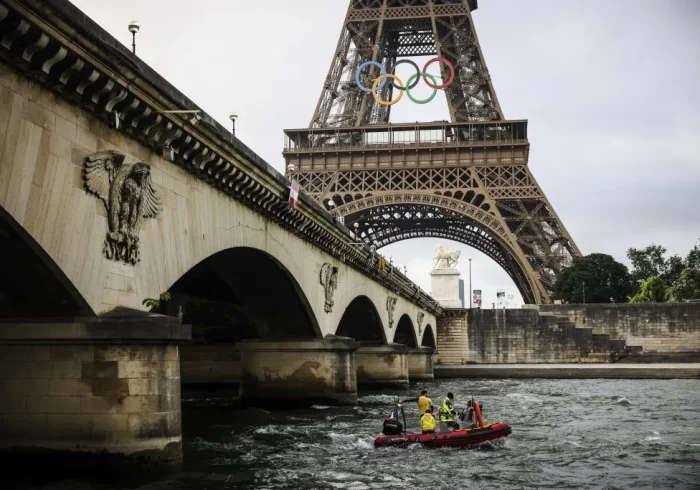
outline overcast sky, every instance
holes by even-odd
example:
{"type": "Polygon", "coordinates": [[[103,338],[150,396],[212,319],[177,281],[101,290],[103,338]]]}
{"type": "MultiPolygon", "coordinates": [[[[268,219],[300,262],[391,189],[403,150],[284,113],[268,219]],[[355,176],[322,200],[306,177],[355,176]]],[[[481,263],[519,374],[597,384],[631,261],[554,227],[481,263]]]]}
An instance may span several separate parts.
{"type": "MultiPolygon", "coordinates": [[[[506,119],[529,119],[530,168],[583,253],[604,252],[627,264],[626,251],[629,247],[643,247],[653,242],[666,246],[670,252],[684,255],[700,239],[700,2],[696,0],[598,0],[576,1],[550,0],[480,0],[474,20],[490,73],[506,119]]],[[[305,127],[310,123],[339,35],[349,0],[119,0],[72,0],[80,9],[127,46],[132,46],[127,24],[134,18],[142,25],[137,37],[137,54],[197,104],[227,127],[229,112],[238,112],[237,136],[276,168],[283,172],[283,129],[305,127]]],[[[467,258],[473,258],[473,288],[483,290],[485,307],[495,301],[496,289],[504,289],[521,301],[513,282],[495,263],[477,251],[457,243],[441,241],[448,248],[463,250],[459,267],[467,280],[467,258]]],[[[381,251],[399,265],[407,267],[409,276],[429,292],[434,239],[420,239],[394,244],[381,251]]],[[[450,119],[442,95],[424,107],[404,101],[395,106],[391,122],[450,119]]]]}

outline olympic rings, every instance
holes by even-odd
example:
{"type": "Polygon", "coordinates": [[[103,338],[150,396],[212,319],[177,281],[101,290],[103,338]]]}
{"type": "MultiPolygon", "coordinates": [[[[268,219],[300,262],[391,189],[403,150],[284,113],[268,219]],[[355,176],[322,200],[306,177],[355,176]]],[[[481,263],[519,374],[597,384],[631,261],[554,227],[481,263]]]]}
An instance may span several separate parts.
{"type": "Polygon", "coordinates": [[[381,77],[383,77],[384,82],[377,88],[382,89],[386,81],[386,77],[387,73],[386,68],[378,62],[374,61],[366,61],[359,66],[356,72],[355,77],[355,81],[357,85],[362,91],[367,92],[372,92],[372,89],[366,87],[361,83],[360,78],[360,74],[363,69],[367,66],[371,65],[379,67],[381,71],[381,77]]]}
{"type": "Polygon", "coordinates": [[[413,102],[419,104],[425,104],[433,100],[439,90],[445,89],[453,83],[456,74],[454,66],[449,60],[441,57],[437,57],[428,61],[421,72],[420,68],[412,61],[407,59],[403,59],[394,64],[389,73],[386,67],[375,61],[367,61],[362,63],[355,72],[355,81],[358,87],[365,92],[371,93],[375,101],[383,105],[388,106],[396,104],[402,98],[404,91],[413,102]],[[449,68],[450,74],[447,81],[438,86],[436,78],[442,78],[428,73],[428,69],[434,62],[441,62],[449,68]],[[360,79],[360,75],[363,69],[370,65],[375,66],[380,68],[380,76],[374,80],[371,89],[363,85],[360,79]],[[417,100],[410,94],[410,90],[414,89],[417,85],[421,76],[429,87],[434,90],[433,94],[426,99],[422,100],[417,100]],[[409,78],[405,87],[403,83],[395,74],[396,67],[402,63],[407,63],[411,65],[416,69],[416,73],[409,78]],[[389,82],[389,88],[397,88],[400,92],[399,96],[395,99],[391,101],[383,101],[379,96],[377,91],[383,88],[387,81],[389,82]]]}
{"type": "Polygon", "coordinates": [[[426,99],[422,100],[415,99],[410,93],[409,89],[411,82],[415,77],[416,80],[420,78],[420,76],[427,77],[431,79],[434,86],[436,82],[436,78],[432,75],[425,72],[419,72],[419,73],[412,75],[407,82],[407,86],[406,93],[410,100],[417,104],[425,104],[430,102],[434,99],[438,92],[439,89],[433,88],[433,94],[426,99]]]}
{"type": "MultiPolygon", "coordinates": [[[[399,83],[401,89],[404,89],[403,84],[399,78],[395,75],[391,74],[387,74],[386,77],[381,76],[374,80],[371,92],[376,102],[384,106],[390,106],[395,104],[400,101],[403,96],[404,92],[400,90],[398,97],[391,101],[385,101],[380,98],[376,91],[381,80],[386,80],[386,78],[395,80],[399,83]]],[[[407,89],[405,93],[408,93],[407,89]]]]}

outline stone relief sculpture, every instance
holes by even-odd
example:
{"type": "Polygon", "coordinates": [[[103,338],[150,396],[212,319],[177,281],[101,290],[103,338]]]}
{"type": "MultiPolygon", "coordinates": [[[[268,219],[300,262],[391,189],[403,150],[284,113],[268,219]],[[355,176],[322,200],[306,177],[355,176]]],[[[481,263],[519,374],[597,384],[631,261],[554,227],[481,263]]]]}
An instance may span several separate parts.
{"type": "Polygon", "coordinates": [[[389,329],[393,328],[394,318],[394,310],[397,302],[397,298],[395,297],[391,297],[391,296],[387,298],[386,307],[388,312],[389,328],[389,329]]]}
{"type": "Polygon", "coordinates": [[[440,269],[451,269],[456,267],[461,252],[458,250],[451,251],[443,248],[441,244],[437,244],[435,248],[434,261],[434,265],[433,270],[440,269]]]}
{"type": "Polygon", "coordinates": [[[140,261],[139,252],[139,228],[143,218],[156,218],[162,209],[162,204],[152,184],[149,165],[142,162],[131,164],[124,164],[125,155],[112,150],[96,152],[84,159],[84,184],[86,190],[98,196],[104,202],[107,212],[109,230],[105,239],[103,251],[108,259],[134,265],[140,261]]]}
{"type": "Polygon", "coordinates": [[[324,311],[329,314],[332,311],[334,303],[333,298],[333,293],[337,288],[338,272],[338,268],[328,263],[324,263],[321,268],[320,275],[320,282],[324,289],[325,298],[324,307],[324,311]]]}
{"type": "Polygon", "coordinates": [[[422,334],[422,325],[424,318],[424,313],[422,312],[418,312],[417,315],[417,320],[418,330],[419,338],[422,334]]]}

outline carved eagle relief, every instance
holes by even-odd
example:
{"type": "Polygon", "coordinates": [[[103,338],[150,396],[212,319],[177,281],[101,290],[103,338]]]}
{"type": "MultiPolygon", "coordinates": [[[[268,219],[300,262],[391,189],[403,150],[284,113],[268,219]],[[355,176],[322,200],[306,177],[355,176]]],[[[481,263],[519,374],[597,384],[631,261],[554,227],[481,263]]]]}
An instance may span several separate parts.
{"type": "Polygon", "coordinates": [[[109,232],[106,237],[103,252],[109,260],[121,261],[134,265],[140,261],[138,231],[143,218],[156,218],[162,209],[162,204],[152,184],[149,164],[141,162],[130,164],[124,164],[125,155],[112,150],[108,150],[92,154],[84,159],[84,181],[86,190],[95,194],[104,202],[107,212],[109,232]]]}

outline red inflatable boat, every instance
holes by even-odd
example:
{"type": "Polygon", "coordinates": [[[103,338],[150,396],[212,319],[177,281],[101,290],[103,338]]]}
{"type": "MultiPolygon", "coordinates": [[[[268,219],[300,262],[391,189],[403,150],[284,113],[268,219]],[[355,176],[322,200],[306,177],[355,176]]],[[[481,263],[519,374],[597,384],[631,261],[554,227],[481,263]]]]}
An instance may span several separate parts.
{"type": "Polygon", "coordinates": [[[375,447],[406,447],[413,444],[419,443],[429,447],[460,447],[474,445],[485,442],[507,437],[511,432],[510,426],[504,422],[498,422],[480,428],[457,430],[447,433],[431,433],[427,434],[407,432],[399,435],[389,436],[380,436],[375,439],[374,443],[375,447]]]}

